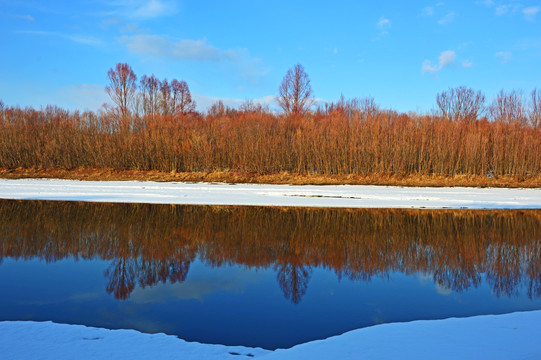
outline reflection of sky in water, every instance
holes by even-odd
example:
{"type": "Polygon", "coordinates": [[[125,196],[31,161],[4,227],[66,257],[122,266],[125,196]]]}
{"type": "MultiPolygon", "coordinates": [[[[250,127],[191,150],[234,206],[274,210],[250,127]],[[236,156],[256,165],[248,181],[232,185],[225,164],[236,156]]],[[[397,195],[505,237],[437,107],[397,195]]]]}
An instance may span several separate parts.
{"type": "Polygon", "coordinates": [[[158,283],[152,287],[144,288],[137,287],[130,296],[129,301],[136,303],[155,303],[164,302],[172,299],[183,300],[187,300],[191,299],[203,301],[207,298],[219,292],[230,292],[241,295],[245,292],[247,286],[257,282],[259,279],[257,272],[248,270],[242,267],[234,266],[235,267],[227,266],[215,268],[211,272],[207,271],[205,266],[199,261],[193,261],[190,266],[189,276],[183,283],[168,284],[158,283]]]}
{"type": "Polygon", "coordinates": [[[132,328],[146,332],[163,332],[194,341],[269,347],[285,347],[305,341],[339,334],[352,329],[380,323],[465,316],[541,308],[541,299],[529,300],[521,290],[518,297],[494,296],[484,278],[480,285],[458,293],[434,282],[432,274],[420,273],[408,275],[392,272],[384,276],[374,276],[368,281],[339,278],[334,272],[318,267],[311,270],[306,291],[298,305],[286,298],[277,280],[277,270],[271,267],[259,269],[236,265],[208,266],[196,259],[191,264],[186,280],[180,283],[159,283],[151,287],[136,287],[127,300],[119,301],[105,291],[105,270],[109,265],[108,261],[94,260],[90,261],[66,259],[47,264],[40,260],[15,261],[7,257],[0,266],[0,285],[7,296],[0,297],[0,318],[4,320],[50,320],[63,323],[76,323],[109,328],[132,328]]]}

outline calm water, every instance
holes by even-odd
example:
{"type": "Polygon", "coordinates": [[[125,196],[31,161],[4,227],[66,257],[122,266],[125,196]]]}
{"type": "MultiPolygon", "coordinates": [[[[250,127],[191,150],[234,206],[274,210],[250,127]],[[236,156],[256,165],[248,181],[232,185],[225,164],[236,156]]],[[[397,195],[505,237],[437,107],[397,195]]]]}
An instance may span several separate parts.
{"type": "Polygon", "coordinates": [[[109,328],[129,328],[151,333],[164,332],[192,341],[262,347],[272,349],[339,334],[349,330],[381,323],[502,313],[515,311],[541,309],[541,211],[394,210],[386,209],[321,209],[148,205],[0,200],[0,320],[47,320],[109,328]]]}

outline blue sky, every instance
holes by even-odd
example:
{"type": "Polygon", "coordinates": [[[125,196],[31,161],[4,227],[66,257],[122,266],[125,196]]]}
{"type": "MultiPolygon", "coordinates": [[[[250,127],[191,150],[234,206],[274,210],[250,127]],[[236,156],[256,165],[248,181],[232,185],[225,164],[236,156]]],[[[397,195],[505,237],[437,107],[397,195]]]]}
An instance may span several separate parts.
{"type": "Polygon", "coordinates": [[[291,1],[238,1],[124,0],[38,1],[0,0],[0,98],[5,104],[37,107],[53,104],[71,109],[94,110],[109,99],[103,89],[108,84],[106,72],[118,62],[128,62],[138,76],[153,74],[160,78],[186,80],[201,111],[217,99],[223,99],[227,104],[235,105],[249,99],[276,105],[273,101],[283,76],[295,63],[301,63],[310,77],[315,96],[324,101],[336,101],[342,93],[346,98],[373,96],[380,106],[401,111],[429,112],[434,106],[436,94],[451,87],[464,85],[484,92],[489,100],[500,90],[522,89],[527,96],[534,87],[541,88],[541,1],[486,0],[476,1],[291,1]]]}

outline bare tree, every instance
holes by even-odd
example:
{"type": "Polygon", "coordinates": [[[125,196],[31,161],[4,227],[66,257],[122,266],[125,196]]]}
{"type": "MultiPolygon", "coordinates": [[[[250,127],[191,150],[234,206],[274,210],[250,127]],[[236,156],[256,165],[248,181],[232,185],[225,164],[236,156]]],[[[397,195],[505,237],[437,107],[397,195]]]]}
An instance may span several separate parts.
{"type": "Polygon", "coordinates": [[[531,100],[529,114],[529,121],[531,126],[535,129],[541,126],[541,93],[538,89],[534,89],[531,93],[531,100]]]}
{"type": "Polygon", "coordinates": [[[365,120],[369,117],[375,116],[380,110],[373,97],[355,98],[348,100],[342,94],[338,101],[336,102],[325,103],[324,108],[318,108],[318,111],[327,114],[337,111],[341,111],[348,117],[350,121],[357,120],[365,120]]]}
{"type": "Polygon", "coordinates": [[[129,115],[129,107],[135,96],[137,87],[136,82],[136,76],[131,67],[125,63],[118,63],[114,69],[112,67],[108,72],[108,76],[110,83],[105,89],[108,94],[116,105],[119,107],[122,117],[129,115]]]}
{"type": "Polygon", "coordinates": [[[279,95],[277,99],[277,102],[287,115],[297,115],[306,113],[313,104],[312,91],[309,78],[301,64],[297,64],[292,68],[288,70],[279,88],[279,95]]]}
{"type": "Polygon", "coordinates": [[[158,113],[159,107],[159,90],[161,83],[153,74],[149,77],[144,74],[140,81],[140,91],[142,95],[143,99],[143,107],[144,115],[148,115],[152,116],[158,113]]]}
{"type": "Polygon", "coordinates": [[[507,92],[501,90],[492,103],[489,110],[492,120],[509,124],[516,122],[524,125],[526,121],[526,110],[525,110],[522,98],[522,92],[514,90],[507,92]]]}
{"type": "Polygon", "coordinates": [[[162,115],[167,115],[172,113],[172,106],[171,87],[169,83],[166,78],[160,83],[160,106],[162,115]]]}
{"type": "Polygon", "coordinates": [[[264,113],[269,112],[269,109],[267,105],[262,105],[264,104],[254,102],[253,100],[246,100],[246,101],[242,103],[239,107],[239,111],[246,113],[264,113]]]}
{"type": "Polygon", "coordinates": [[[195,101],[192,100],[190,91],[188,86],[185,81],[179,81],[175,79],[171,81],[172,97],[172,102],[173,112],[176,114],[185,115],[190,112],[195,111],[196,105],[195,101]]]}
{"type": "Polygon", "coordinates": [[[3,101],[1,99],[0,102],[0,115],[1,113],[0,119],[2,122],[5,121],[5,105],[3,101]]]}
{"type": "Polygon", "coordinates": [[[228,106],[224,105],[223,100],[219,100],[214,103],[210,107],[207,112],[209,116],[215,117],[219,117],[224,116],[227,112],[231,110],[228,106]]]}
{"type": "Polygon", "coordinates": [[[485,97],[481,91],[475,92],[473,89],[462,86],[455,88],[450,88],[446,91],[437,94],[436,101],[441,113],[442,117],[452,120],[461,120],[472,121],[476,120],[481,116],[485,109],[485,97]]]}

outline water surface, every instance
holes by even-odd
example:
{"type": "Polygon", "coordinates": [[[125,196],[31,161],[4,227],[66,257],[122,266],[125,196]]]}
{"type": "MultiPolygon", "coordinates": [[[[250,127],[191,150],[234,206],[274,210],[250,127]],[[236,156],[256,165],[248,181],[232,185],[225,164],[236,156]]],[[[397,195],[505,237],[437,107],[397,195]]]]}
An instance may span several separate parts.
{"type": "Polygon", "coordinates": [[[272,349],[339,334],[349,330],[381,323],[502,313],[525,310],[541,309],[541,210],[443,210],[343,209],[154,205],[0,200],[0,286],[4,295],[0,298],[0,320],[45,320],[110,328],[130,328],[145,332],[165,332],[192,341],[262,347],[272,349]]]}

